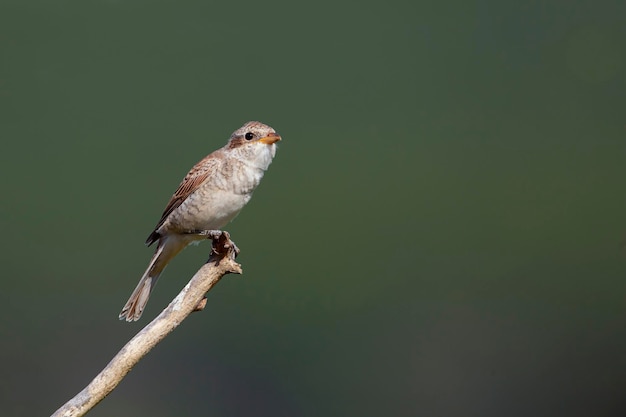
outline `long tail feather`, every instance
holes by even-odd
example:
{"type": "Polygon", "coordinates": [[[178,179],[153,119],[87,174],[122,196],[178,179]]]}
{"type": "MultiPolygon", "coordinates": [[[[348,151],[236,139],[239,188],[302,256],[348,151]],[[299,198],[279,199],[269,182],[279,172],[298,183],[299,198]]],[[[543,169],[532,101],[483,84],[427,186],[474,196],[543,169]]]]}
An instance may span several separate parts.
{"type": "Polygon", "coordinates": [[[170,260],[180,252],[186,245],[181,245],[177,242],[166,238],[162,238],[147,268],[134,291],[133,292],[119,315],[119,319],[130,322],[138,320],[141,316],[147,303],[152,290],[161,274],[170,260]]]}

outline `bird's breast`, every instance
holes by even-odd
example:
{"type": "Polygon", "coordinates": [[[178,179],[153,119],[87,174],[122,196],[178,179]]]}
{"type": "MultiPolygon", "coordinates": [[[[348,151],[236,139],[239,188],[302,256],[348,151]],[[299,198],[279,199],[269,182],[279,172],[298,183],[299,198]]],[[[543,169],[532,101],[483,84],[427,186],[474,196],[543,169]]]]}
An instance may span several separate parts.
{"type": "Polygon", "coordinates": [[[223,171],[210,178],[186,199],[177,209],[172,212],[164,225],[167,229],[180,231],[197,230],[210,230],[221,229],[236,216],[250,199],[255,189],[263,176],[264,171],[257,168],[253,168],[242,165],[234,169],[223,171]]]}

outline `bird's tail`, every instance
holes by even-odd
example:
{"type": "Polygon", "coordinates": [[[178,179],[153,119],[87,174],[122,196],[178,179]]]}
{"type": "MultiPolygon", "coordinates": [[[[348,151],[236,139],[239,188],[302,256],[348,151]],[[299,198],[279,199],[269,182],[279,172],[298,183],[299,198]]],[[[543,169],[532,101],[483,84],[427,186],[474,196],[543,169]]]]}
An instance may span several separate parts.
{"type": "Polygon", "coordinates": [[[166,237],[162,237],[158,246],[147,268],[133,292],[119,315],[119,319],[129,322],[138,320],[141,316],[148,301],[150,294],[156,283],[159,277],[171,259],[179,253],[186,246],[178,244],[174,240],[170,240],[166,237]]]}

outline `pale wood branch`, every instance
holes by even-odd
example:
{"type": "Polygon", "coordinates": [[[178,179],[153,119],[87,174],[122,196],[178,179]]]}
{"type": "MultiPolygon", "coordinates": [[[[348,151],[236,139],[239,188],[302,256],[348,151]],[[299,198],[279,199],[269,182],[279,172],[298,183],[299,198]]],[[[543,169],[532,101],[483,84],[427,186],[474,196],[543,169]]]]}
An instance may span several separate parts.
{"type": "Polygon", "coordinates": [[[223,276],[229,273],[242,274],[241,266],[234,261],[238,251],[227,232],[223,232],[220,236],[214,238],[212,252],[208,261],[202,266],[178,295],[163,312],[131,339],[99,374],[92,380],[90,384],[55,412],[51,417],[76,417],[83,416],[112,391],[132,368],[158,343],[170,333],[187,317],[193,312],[202,310],[206,304],[205,295],[223,276]]]}

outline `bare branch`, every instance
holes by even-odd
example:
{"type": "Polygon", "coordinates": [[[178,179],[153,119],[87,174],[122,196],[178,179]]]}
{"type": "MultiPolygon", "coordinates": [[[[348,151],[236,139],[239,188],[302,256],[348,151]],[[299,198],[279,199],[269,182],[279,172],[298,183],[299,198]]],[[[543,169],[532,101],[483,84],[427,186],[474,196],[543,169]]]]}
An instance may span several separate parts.
{"type": "Polygon", "coordinates": [[[222,232],[222,234],[213,238],[213,245],[211,255],[208,261],[202,266],[178,295],[165,310],[128,342],[101,372],[92,380],[90,384],[55,412],[51,417],[76,417],[83,416],[112,391],[132,368],[158,343],[170,333],[188,316],[193,312],[202,310],[206,304],[205,295],[223,276],[229,273],[242,274],[241,266],[234,261],[238,251],[227,232],[222,232]]]}

